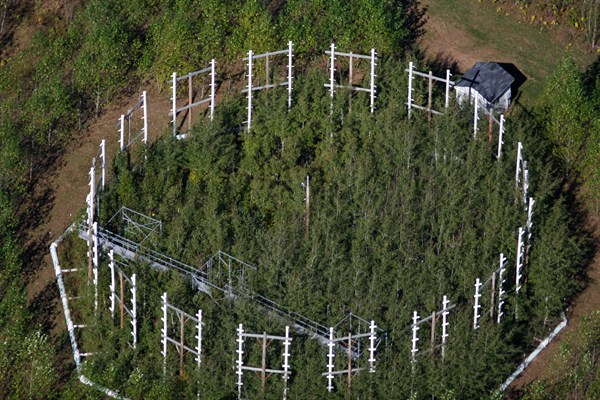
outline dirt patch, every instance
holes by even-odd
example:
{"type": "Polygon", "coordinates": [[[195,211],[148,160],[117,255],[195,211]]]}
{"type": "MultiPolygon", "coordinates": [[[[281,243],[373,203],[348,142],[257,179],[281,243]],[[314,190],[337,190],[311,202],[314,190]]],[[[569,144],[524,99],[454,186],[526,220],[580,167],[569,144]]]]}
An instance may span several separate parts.
{"type": "MultiPolygon", "coordinates": [[[[106,140],[107,158],[110,162],[119,149],[119,136],[116,126],[121,114],[138,101],[139,94],[131,96],[119,99],[98,118],[90,123],[89,127],[75,134],[71,142],[62,155],[50,170],[37,177],[37,182],[27,204],[23,206],[24,213],[23,218],[37,221],[37,226],[27,233],[25,240],[25,268],[28,278],[28,300],[34,314],[35,321],[47,331],[53,333],[64,330],[64,322],[56,288],[54,271],[48,249],[50,244],[75,220],[77,213],[84,209],[86,196],[89,190],[89,172],[93,157],[98,155],[102,138],[106,140]]],[[[147,98],[148,104],[148,112],[149,140],[156,138],[164,133],[168,126],[170,118],[168,114],[170,102],[167,94],[150,91],[147,98]]]]}

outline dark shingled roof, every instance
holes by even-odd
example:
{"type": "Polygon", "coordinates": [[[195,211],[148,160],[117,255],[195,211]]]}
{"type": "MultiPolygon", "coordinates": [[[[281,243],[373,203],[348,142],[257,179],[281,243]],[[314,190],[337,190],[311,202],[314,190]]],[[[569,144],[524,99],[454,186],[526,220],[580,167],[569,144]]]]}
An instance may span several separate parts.
{"type": "Polygon", "coordinates": [[[491,103],[495,102],[512,84],[516,79],[497,63],[491,62],[477,62],[454,86],[469,87],[475,90],[487,100],[491,103]]]}

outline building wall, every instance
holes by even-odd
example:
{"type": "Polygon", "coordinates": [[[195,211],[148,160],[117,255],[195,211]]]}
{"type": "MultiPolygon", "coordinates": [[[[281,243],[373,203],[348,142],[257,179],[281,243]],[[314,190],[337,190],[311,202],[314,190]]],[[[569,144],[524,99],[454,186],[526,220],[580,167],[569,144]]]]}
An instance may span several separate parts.
{"type": "MultiPolygon", "coordinates": [[[[479,95],[478,97],[479,103],[479,107],[488,110],[493,107],[495,111],[503,112],[507,110],[510,104],[511,96],[511,90],[510,88],[493,104],[489,103],[483,96],[479,95]]],[[[455,87],[456,93],[457,103],[463,103],[467,102],[473,105],[474,98],[477,91],[467,87],[455,87]]]]}

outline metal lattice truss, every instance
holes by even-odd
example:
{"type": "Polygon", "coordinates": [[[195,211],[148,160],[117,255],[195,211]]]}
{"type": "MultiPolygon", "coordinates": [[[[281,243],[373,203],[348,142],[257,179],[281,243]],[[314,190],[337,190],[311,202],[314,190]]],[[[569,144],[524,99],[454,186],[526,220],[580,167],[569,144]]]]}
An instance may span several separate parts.
{"type": "Polygon", "coordinates": [[[132,339],[132,346],[135,350],[137,346],[137,282],[135,273],[130,276],[126,275],[121,268],[125,263],[115,260],[114,253],[111,249],[109,252],[109,264],[111,279],[109,302],[110,300],[109,310],[114,321],[117,304],[119,307],[119,318],[120,328],[123,329],[125,324],[124,321],[126,314],[130,319],[132,339]],[[126,287],[128,287],[130,295],[129,301],[131,305],[129,308],[127,305],[126,294],[127,292],[126,287]],[[119,292],[117,293],[116,275],[119,281],[119,292]]]}
{"type": "Polygon", "coordinates": [[[242,379],[244,371],[251,371],[259,373],[263,390],[267,379],[274,374],[281,374],[285,383],[284,398],[287,396],[287,385],[291,372],[289,363],[290,351],[290,347],[292,339],[289,333],[289,328],[287,325],[285,331],[285,336],[268,335],[265,331],[261,334],[257,334],[245,332],[241,323],[237,330],[237,338],[238,348],[236,352],[239,358],[236,360],[238,380],[237,382],[238,390],[238,399],[242,399],[242,388],[243,384],[242,379]],[[244,344],[247,339],[256,339],[261,342],[262,352],[261,365],[260,367],[244,365],[244,344]],[[281,341],[283,345],[283,351],[282,356],[283,360],[282,369],[267,368],[267,349],[272,341],[281,341]]]}
{"type": "Polygon", "coordinates": [[[287,86],[288,94],[288,109],[291,108],[292,99],[293,69],[293,43],[289,40],[287,49],[259,54],[254,54],[252,50],[248,50],[248,57],[243,58],[243,61],[247,61],[247,66],[248,70],[247,77],[247,88],[242,91],[242,93],[247,93],[247,98],[248,102],[247,109],[247,130],[251,131],[252,111],[252,104],[253,92],[266,89],[274,88],[280,86],[287,86]],[[270,82],[270,57],[281,55],[287,56],[287,80],[280,82],[270,82]],[[265,58],[265,80],[262,85],[254,86],[254,80],[255,76],[253,72],[254,61],[265,58]]]}
{"type": "Polygon", "coordinates": [[[247,291],[245,280],[248,271],[256,271],[257,267],[219,250],[219,251],[210,257],[200,269],[205,273],[208,280],[214,285],[220,287],[230,297],[240,296],[247,291]]]}
{"type": "Polygon", "coordinates": [[[125,114],[121,115],[117,126],[119,130],[120,136],[119,142],[121,151],[128,149],[141,137],[144,144],[147,144],[148,136],[148,122],[147,99],[146,91],[143,91],[139,101],[125,114]],[[141,118],[142,122],[142,126],[139,130],[135,127],[137,124],[132,124],[132,117],[136,114],[136,111],[141,109],[143,114],[141,118]],[[132,125],[133,125],[133,133],[132,130],[132,125]]]}
{"type": "Polygon", "coordinates": [[[161,352],[164,360],[163,371],[166,375],[167,351],[168,342],[174,345],[179,355],[180,361],[180,373],[183,374],[184,357],[186,353],[194,354],[197,367],[201,366],[202,350],[202,329],[203,325],[202,316],[202,310],[198,309],[196,314],[193,316],[174,306],[168,303],[167,294],[165,291],[161,297],[162,309],[162,315],[161,320],[163,325],[161,329],[161,338],[162,348],[161,352]],[[193,323],[193,329],[195,334],[192,341],[194,345],[193,349],[189,344],[190,340],[187,341],[188,345],[186,345],[186,331],[185,327],[188,322],[193,323]],[[173,321],[173,315],[176,315],[176,322],[173,321]],[[169,324],[169,310],[171,316],[171,320],[169,324]]]}
{"type": "MultiPolygon", "coordinates": [[[[172,118],[173,135],[180,140],[188,136],[184,134],[177,135],[177,115],[187,110],[188,129],[191,129],[192,117],[192,109],[205,103],[209,103],[210,119],[212,122],[214,118],[216,87],[216,78],[215,59],[211,59],[209,67],[180,76],[173,72],[171,81],[172,93],[171,102],[172,100],[172,109],[169,114],[172,118]],[[210,77],[210,91],[208,97],[199,100],[194,102],[194,90],[193,81],[195,77],[200,78],[207,75],[210,77]],[[178,82],[188,80],[188,100],[186,105],[179,107],[177,105],[177,88],[178,82]]],[[[201,97],[205,94],[202,92],[201,97]]]]}
{"type": "Polygon", "coordinates": [[[376,54],[375,49],[371,49],[370,55],[363,55],[359,54],[338,52],[334,43],[332,43],[330,50],[326,51],[325,54],[330,56],[330,79],[328,84],[324,84],[325,87],[329,88],[332,105],[333,107],[333,101],[335,88],[348,89],[354,91],[361,91],[369,93],[370,97],[370,112],[373,113],[375,109],[376,88],[375,81],[375,69],[377,57],[376,54]],[[354,85],[353,80],[353,63],[356,58],[357,60],[364,59],[370,61],[370,83],[368,88],[360,86],[354,85]],[[336,57],[348,57],[349,61],[349,70],[348,85],[343,85],[340,81],[339,85],[335,80],[335,65],[336,57]]]}
{"type": "Polygon", "coordinates": [[[117,223],[121,224],[125,236],[141,244],[157,232],[162,233],[162,221],[123,206],[108,220],[107,225],[114,221],[117,223]]]}

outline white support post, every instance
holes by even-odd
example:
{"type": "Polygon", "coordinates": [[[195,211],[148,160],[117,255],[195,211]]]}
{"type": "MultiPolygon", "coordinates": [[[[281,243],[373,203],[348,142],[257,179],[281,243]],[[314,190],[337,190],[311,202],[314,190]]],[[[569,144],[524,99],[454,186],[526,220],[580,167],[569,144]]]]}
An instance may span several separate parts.
{"type": "Polygon", "coordinates": [[[451,74],[449,69],[447,69],[446,74],[445,100],[445,108],[448,108],[449,106],[449,102],[450,84],[450,80],[451,74]]]}
{"type": "Polygon", "coordinates": [[[517,153],[516,163],[515,184],[515,188],[518,188],[520,181],[521,166],[522,158],[522,152],[523,146],[521,142],[518,142],[517,153]]]}
{"type": "Polygon", "coordinates": [[[125,122],[125,115],[121,115],[120,120],[120,138],[119,142],[120,146],[120,151],[123,151],[125,146],[124,142],[125,122]]]}
{"type": "Polygon", "coordinates": [[[334,78],[335,64],[335,45],[333,42],[331,45],[331,49],[330,70],[330,91],[331,103],[331,107],[333,107],[334,87],[335,82],[334,78]]]}
{"type": "MultiPolygon", "coordinates": [[[[133,274],[131,278],[132,284],[131,292],[132,296],[132,322],[131,320],[132,327],[133,347],[134,351],[137,347],[137,293],[136,274],[133,274]]],[[[123,299],[120,300],[123,301],[123,299]]]]}
{"type": "Polygon", "coordinates": [[[252,50],[249,50],[248,55],[248,102],[247,109],[247,129],[249,133],[251,129],[252,109],[252,70],[253,54],[252,50]]]}
{"type": "Polygon", "coordinates": [[[504,257],[503,253],[500,253],[500,266],[498,278],[498,302],[497,323],[499,324],[503,315],[503,311],[502,310],[504,302],[504,296],[505,292],[503,288],[505,282],[504,275],[506,271],[506,257],[504,257]]]}
{"type": "Polygon", "coordinates": [[[376,326],[374,321],[372,319],[370,324],[369,347],[368,349],[369,353],[369,360],[368,358],[369,366],[369,372],[374,374],[375,370],[375,354],[376,346],[375,348],[376,336],[376,330],[377,326],[376,326]]]}
{"type": "Polygon", "coordinates": [[[98,256],[98,226],[96,221],[93,224],[93,273],[94,295],[94,309],[95,315],[97,315],[98,307],[98,261],[99,263],[98,256]]]}
{"type": "Polygon", "coordinates": [[[523,252],[524,248],[523,237],[524,231],[522,227],[519,227],[518,234],[517,250],[516,263],[516,272],[515,277],[516,281],[515,290],[518,295],[521,288],[522,271],[523,263],[523,252]]]}
{"type": "Polygon", "coordinates": [[[177,93],[177,73],[173,71],[172,78],[172,116],[173,136],[177,136],[177,101],[176,97],[177,93]]]}
{"type": "Polygon", "coordinates": [[[413,314],[412,335],[412,342],[411,357],[411,361],[413,364],[416,360],[416,353],[418,352],[417,343],[420,339],[416,336],[419,329],[420,329],[417,324],[420,317],[419,316],[416,310],[413,314]]]}
{"type": "Polygon", "coordinates": [[[529,177],[528,172],[527,161],[523,161],[523,175],[524,179],[523,184],[523,203],[526,207],[527,203],[527,199],[529,184],[529,177]]]}
{"type": "Polygon", "coordinates": [[[335,347],[334,340],[334,336],[333,329],[331,326],[330,329],[329,340],[327,344],[328,348],[328,365],[327,363],[328,372],[326,376],[328,381],[327,388],[328,392],[332,392],[333,388],[333,382],[334,374],[333,376],[334,362],[334,345],[335,347]]]}
{"type": "Polygon", "coordinates": [[[527,246],[529,249],[532,232],[533,220],[532,220],[534,213],[534,206],[535,202],[533,198],[534,197],[529,197],[528,208],[528,213],[526,225],[527,237],[527,246]]]}
{"type": "Polygon", "coordinates": [[[144,134],[143,139],[144,144],[147,144],[148,136],[148,122],[147,101],[147,92],[143,90],[142,97],[141,95],[143,102],[143,130],[144,134]]]}
{"type": "Polygon", "coordinates": [[[292,101],[292,84],[293,84],[292,80],[293,80],[292,76],[293,66],[293,45],[292,41],[289,41],[288,44],[288,111],[291,107],[292,101]]]}
{"type": "Polygon", "coordinates": [[[168,322],[167,315],[167,294],[165,291],[161,297],[162,301],[162,313],[163,315],[161,319],[163,324],[163,326],[161,330],[162,350],[161,352],[163,356],[163,375],[166,375],[167,348],[167,320],[168,322]]]}
{"type": "Polygon", "coordinates": [[[407,101],[408,113],[409,119],[411,115],[412,101],[412,92],[413,72],[413,62],[409,62],[409,67],[408,88],[408,96],[407,101]]]}
{"type": "Polygon", "coordinates": [[[100,147],[101,149],[101,156],[102,160],[101,167],[102,168],[101,175],[101,187],[103,191],[105,188],[105,180],[106,174],[105,170],[106,166],[106,143],[105,139],[102,139],[100,147]]]}
{"type": "Polygon", "coordinates": [[[478,108],[479,108],[478,96],[478,92],[475,92],[474,99],[474,120],[473,124],[474,128],[474,138],[476,138],[477,137],[478,129],[479,112],[478,108]]]}
{"type": "Polygon", "coordinates": [[[498,142],[498,146],[497,159],[500,159],[502,152],[502,145],[504,144],[503,140],[504,132],[504,123],[505,119],[503,114],[501,114],[500,117],[499,137],[498,142]]]}
{"type": "Polygon", "coordinates": [[[89,218],[88,223],[91,230],[94,221],[94,217],[95,199],[96,195],[95,166],[95,158],[90,169],[90,190],[89,194],[90,198],[90,212],[88,216],[89,218]]]}
{"type": "Polygon", "coordinates": [[[445,352],[448,334],[447,332],[447,328],[449,324],[447,321],[447,318],[449,313],[448,309],[449,301],[446,295],[444,295],[442,305],[442,334],[441,338],[442,344],[441,348],[442,350],[442,358],[446,357],[445,356],[445,352]]]}
{"type": "Polygon", "coordinates": [[[290,367],[289,363],[290,351],[289,353],[291,341],[289,331],[289,326],[286,326],[285,335],[285,339],[283,342],[284,347],[283,358],[283,365],[282,363],[283,371],[283,378],[285,385],[285,390],[287,393],[287,388],[290,372],[290,367]]]}
{"type": "Polygon", "coordinates": [[[196,316],[197,320],[197,324],[196,329],[197,333],[196,337],[197,341],[197,345],[196,349],[197,357],[196,355],[197,366],[200,367],[201,365],[202,343],[202,310],[198,309],[196,316]]]}
{"type": "Polygon", "coordinates": [[[375,65],[376,55],[375,50],[373,47],[371,50],[371,70],[370,91],[370,112],[373,113],[375,108],[375,89],[376,91],[375,82],[375,69],[376,63],[375,65]]]}
{"type": "Polygon", "coordinates": [[[238,379],[237,383],[238,389],[238,399],[241,399],[242,388],[243,382],[242,384],[243,368],[242,370],[243,364],[243,342],[244,344],[243,335],[244,332],[242,324],[240,324],[237,330],[238,336],[237,340],[238,346],[238,350],[236,350],[237,354],[238,354],[238,358],[236,362],[238,379]]]}
{"type": "Polygon", "coordinates": [[[109,296],[110,304],[109,309],[111,313],[111,317],[114,321],[115,311],[116,290],[115,269],[114,254],[114,250],[111,249],[108,254],[109,256],[109,264],[111,281],[110,288],[110,298],[109,296]]]}
{"type": "Polygon", "coordinates": [[[215,81],[216,72],[215,65],[215,59],[211,59],[211,80],[210,109],[210,118],[211,122],[212,122],[214,118],[215,100],[215,90],[216,92],[215,81]]]}
{"type": "Polygon", "coordinates": [[[476,330],[480,327],[479,326],[478,321],[480,317],[479,310],[482,307],[479,303],[479,298],[481,297],[480,290],[480,289],[482,285],[479,278],[477,278],[475,284],[474,306],[473,307],[474,311],[473,322],[473,329],[476,330]]]}

